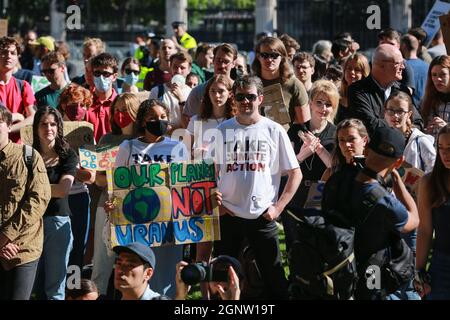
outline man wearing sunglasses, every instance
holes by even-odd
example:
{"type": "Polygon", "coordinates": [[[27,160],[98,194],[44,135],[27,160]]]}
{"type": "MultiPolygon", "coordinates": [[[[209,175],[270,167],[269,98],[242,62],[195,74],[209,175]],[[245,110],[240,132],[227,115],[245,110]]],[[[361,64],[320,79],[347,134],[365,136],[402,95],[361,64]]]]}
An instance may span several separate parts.
{"type": "Polygon", "coordinates": [[[62,54],[58,52],[53,51],[43,56],[41,64],[41,72],[47,79],[50,83],[50,85],[42,89],[35,94],[36,100],[36,105],[39,107],[48,105],[56,109],[58,105],[58,100],[61,93],[68,83],[65,79],[65,68],[66,70],[65,60],[62,54]]]}
{"type": "Polygon", "coordinates": [[[86,120],[94,125],[94,135],[96,142],[105,134],[111,132],[110,121],[110,107],[117,94],[116,90],[112,87],[117,78],[118,64],[117,58],[108,53],[101,53],[90,60],[91,65],[94,78],[93,104],[88,109],[86,116],[86,120]]]}
{"type": "Polygon", "coordinates": [[[218,127],[218,133],[210,151],[214,152],[218,175],[218,188],[222,195],[220,225],[221,240],[214,243],[214,255],[228,255],[237,258],[242,241],[246,237],[255,253],[256,262],[266,285],[268,293],[272,299],[288,299],[288,286],[281,260],[278,236],[278,229],[275,221],[292,198],[300,183],[302,176],[294,151],[287,134],[282,126],[259,114],[259,107],[263,101],[263,83],[258,77],[245,76],[234,81],[233,92],[237,104],[238,112],[236,116],[221,123],[218,127]],[[288,179],[285,187],[279,198],[278,193],[281,176],[286,174],[288,179]]]}

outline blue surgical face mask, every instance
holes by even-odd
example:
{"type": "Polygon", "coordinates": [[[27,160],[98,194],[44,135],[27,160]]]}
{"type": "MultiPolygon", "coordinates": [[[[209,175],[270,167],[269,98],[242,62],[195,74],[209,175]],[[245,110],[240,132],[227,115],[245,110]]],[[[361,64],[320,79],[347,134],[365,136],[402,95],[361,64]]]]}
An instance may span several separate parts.
{"type": "Polygon", "coordinates": [[[110,89],[112,82],[111,78],[110,77],[106,77],[100,76],[98,77],[94,77],[94,84],[96,89],[101,92],[106,92],[110,89]]]}
{"type": "Polygon", "coordinates": [[[131,72],[131,73],[126,75],[125,79],[125,83],[126,83],[131,86],[135,85],[138,81],[139,79],[139,75],[135,75],[135,74],[131,72]]]}

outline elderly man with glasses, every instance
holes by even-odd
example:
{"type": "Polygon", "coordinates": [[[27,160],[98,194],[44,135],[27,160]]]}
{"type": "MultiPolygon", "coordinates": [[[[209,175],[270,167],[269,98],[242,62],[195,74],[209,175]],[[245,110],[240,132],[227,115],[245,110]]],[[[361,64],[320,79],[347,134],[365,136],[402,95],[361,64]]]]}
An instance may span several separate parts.
{"type": "MultiPolygon", "coordinates": [[[[407,86],[401,84],[402,72],[405,67],[404,61],[400,50],[389,44],[381,44],[375,50],[372,60],[372,69],[369,76],[351,85],[348,90],[348,97],[349,111],[352,117],[362,120],[367,128],[370,135],[377,126],[388,126],[384,119],[384,103],[391,94],[397,91],[403,91],[409,95],[412,95],[407,86]]],[[[413,123],[420,128],[423,128],[423,122],[421,117],[416,108],[414,106],[413,119],[413,123]]]]}

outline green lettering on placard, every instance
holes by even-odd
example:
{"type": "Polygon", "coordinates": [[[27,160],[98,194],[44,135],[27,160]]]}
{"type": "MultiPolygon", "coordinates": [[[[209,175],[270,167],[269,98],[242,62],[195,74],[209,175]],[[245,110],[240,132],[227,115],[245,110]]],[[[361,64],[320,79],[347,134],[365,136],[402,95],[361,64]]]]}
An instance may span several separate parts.
{"type": "Polygon", "coordinates": [[[118,167],[114,172],[114,184],[120,188],[124,189],[128,189],[130,187],[131,183],[131,179],[129,169],[126,167],[118,167]]]}
{"type": "Polygon", "coordinates": [[[197,181],[198,179],[198,169],[197,171],[198,166],[194,164],[187,164],[186,174],[186,178],[188,182],[197,181]]]}
{"type": "Polygon", "coordinates": [[[163,185],[164,183],[164,179],[163,179],[157,175],[161,172],[161,164],[159,163],[154,163],[150,165],[149,172],[150,170],[149,185],[150,187],[154,187],[156,185],[163,185]]]}
{"type": "Polygon", "coordinates": [[[131,169],[131,173],[132,179],[134,186],[138,187],[142,187],[144,184],[148,182],[147,175],[147,165],[143,165],[139,166],[132,166],[131,169]],[[140,172],[138,175],[137,169],[139,167],[140,172]]]}

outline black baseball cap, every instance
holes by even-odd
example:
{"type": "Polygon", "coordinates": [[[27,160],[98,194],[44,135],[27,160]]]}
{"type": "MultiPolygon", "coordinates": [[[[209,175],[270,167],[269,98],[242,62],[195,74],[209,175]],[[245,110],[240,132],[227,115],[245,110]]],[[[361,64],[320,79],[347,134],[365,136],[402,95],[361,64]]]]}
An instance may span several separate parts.
{"type": "Polygon", "coordinates": [[[155,269],[156,263],[156,259],[153,250],[149,247],[148,246],[138,242],[133,242],[123,246],[116,246],[112,249],[116,254],[120,254],[122,252],[126,252],[133,253],[139,256],[144,262],[149,263],[152,268],[155,269]]]}
{"type": "Polygon", "coordinates": [[[387,157],[396,159],[402,156],[404,152],[405,144],[405,138],[403,134],[397,129],[386,126],[378,126],[370,137],[370,141],[368,145],[369,148],[378,154],[387,157]]]}
{"type": "Polygon", "coordinates": [[[232,266],[237,275],[241,281],[244,277],[243,269],[240,263],[236,258],[226,255],[220,255],[211,261],[212,266],[213,264],[213,269],[217,270],[221,270],[228,271],[228,266],[232,266]]]}

